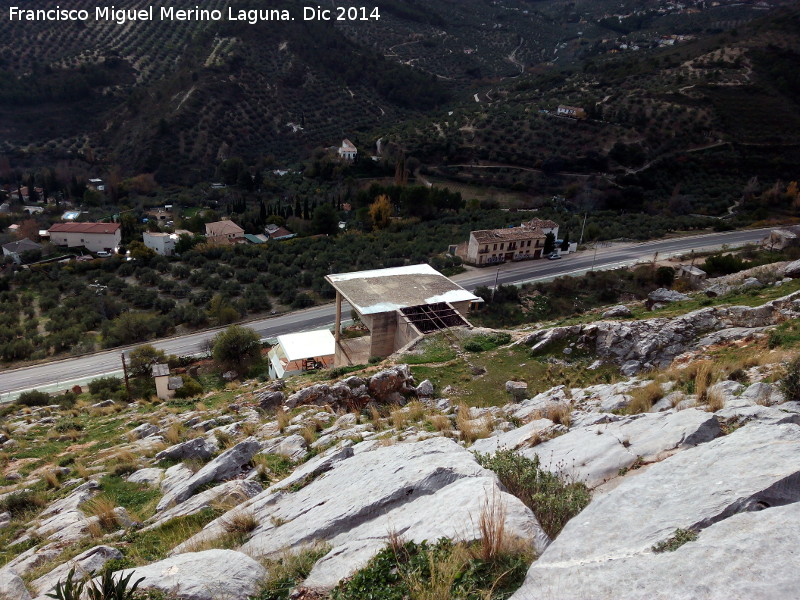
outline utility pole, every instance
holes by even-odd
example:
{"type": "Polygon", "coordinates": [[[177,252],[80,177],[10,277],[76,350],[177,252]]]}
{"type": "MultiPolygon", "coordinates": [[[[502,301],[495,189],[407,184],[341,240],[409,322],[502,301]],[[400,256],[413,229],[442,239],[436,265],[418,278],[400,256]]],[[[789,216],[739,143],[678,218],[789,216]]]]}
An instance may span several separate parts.
{"type": "Polygon", "coordinates": [[[498,284],[500,267],[498,266],[496,273],[496,278],[494,286],[492,292],[491,299],[493,302],[495,294],[498,286],[498,284]]]}
{"type": "Polygon", "coordinates": [[[597,247],[597,242],[596,241],[595,244],[593,259],[592,264],[590,271],[593,271],[595,263],[598,245],[597,247]]]}
{"type": "Polygon", "coordinates": [[[129,380],[125,358],[125,354],[121,352],[121,358],[122,364],[127,395],[129,400],[131,400],[131,394],[129,380]]]}
{"type": "Polygon", "coordinates": [[[589,213],[585,213],[584,220],[582,226],[579,243],[578,246],[582,245],[586,221],[588,214],[589,213]]]}

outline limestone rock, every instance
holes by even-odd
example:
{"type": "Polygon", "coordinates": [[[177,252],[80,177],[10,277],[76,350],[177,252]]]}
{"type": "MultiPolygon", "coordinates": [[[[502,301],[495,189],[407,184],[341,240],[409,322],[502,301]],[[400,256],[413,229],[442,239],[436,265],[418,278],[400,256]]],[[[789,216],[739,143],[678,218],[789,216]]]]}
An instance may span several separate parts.
{"type": "MultiPolygon", "coordinates": [[[[316,475],[312,473],[294,481],[302,487],[293,492],[285,487],[278,491],[275,486],[230,512],[249,511],[260,523],[241,550],[255,556],[277,556],[287,548],[296,548],[320,540],[327,540],[334,548],[316,566],[308,582],[326,590],[365,564],[387,541],[387,532],[394,530],[405,538],[419,541],[450,537],[468,540],[476,539],[481,508],[487,496],[497,495],[506,506],[506,533],[527,540],[540,552],[549,543],[530,510],[517,499],[501,490],[493,473],[480,467],[471,453],[453,441],[441,436],[421,441],[385,447],[374,445],[367,451],[356,453],[350,450],[349,457],[336,462],[330,470],[316,475]]],[[[225,514],[174,551],[181,552],[204,540],[214,538],[224,530],[225,514]]]]}
{"type": "Polygon", "coordinates": [[[40,595],[44,595],[54,590],[59,581],[65,580],[70,570],[75,567],[77,577],[85,573],[94,573],[100,570],[109,560],[122,558],[122,552],[110,546],[100,545],[92,548],[76,556],[72,559],[60,565],[48,573],[33,581],[30,586],[40,595]]]}
{"type": "Polygon", "coordinates": [[[20,576],[10,569],[0,569],[0,598],[6,598],[10,600],[31,600],[31,596],[26,588],[24,583],[20,576]]]}
{"type": "Polygon", "coordinates": [[[549,411],[555,408],[569,405],[569,399],[567,396],[567,390],[565,386],[561,385],[550,389],[522,402],[512,410],[511,416],[524,421],[534,417],[538,414],[544,415],[549,411]]]}
{"type": "Polygon", "coordinates": [[[621,469],[629,468],[640,459],[646,462],[657,461],[667,457],[670,453],[712,440],[722,433],[714,415],[697,409],[675,412],[648,413],[630,416],[610,423],[572,429],[568,432],[521,453],[530,458],[538,454],[542,467],[574,478],[593,488],[618,475],[621,469]]]}
{"type": "Polygon", "coordinates": [[[423,398],[428,398],[433,397],[435,392],[434,387],[432,383],[429,379],[426,379],[417,386],[416,391],[418,397],[423,398]]]}
{"type": "Polygon", "coordinates": [[[784,277],[792,278],[792,279],[800,277],[800,260],[797,260],[790,263],[784,267],[783,272],[784,277]]]}
{"type": "Polygon", "coordinates": [[[749,335],[754,329],[770,326],[790,318],[800,318],[800,291],[755,307],[741,306],[715,306],[702,308],[673,318],[657,318],[633,321],[603,321],[582,325],[576,325],[539,330],[524,338],[523,342],[531,346],[533,352],[544,352],[549,345],[558,340],[575,337],[580,343],[594,347],[599,359],[623,365],[625,374],[633,374],[649,364],[656,367],[667,367],[676,356],[697,346],[699,340],[710,333],[739,327],[744,335],[749,335]]]}
{"type": "Polygon", "coordinates": [[[731,288],[727,285],[723,283],[714,283],[705,289],[704,293],[709,297],[717,297],[722,296],[730,292],[731,288]]]}
{"type": "Polygon", "coordinates": [[[197,494],[185,501],[162,512],[151,518],[145,530],[154,529],[164,524],[171,519],[196,513],[215,505],[229,506],[238,505],[259,494],[264,489],[258,482],[250,480],[233,480],[221,484],[197,494]]]}
{"type": "Polygon", "coordinates": [[[284,393],[280,391],[267,391],[256,396],[259,406],[263,410],[272,410],[282,405],[285,399],[284,393]]]}
{"type": "Polygon", "coordinates": [[[304,438],[298,434],[294,434],[288,436],[281,441],[273,451],[275,453],[293,460],[299,460],[307,453],[307,444],[304,438]]]}
{"type": "Polygon", "coordinates": [[[563,599],[586,598],[636,600],[649,597],[661,600],[778,598],[787,599],[799,597],[800,582],[792,565],[796,563],[796,526],[800,512],[800,426],[750,423],[730,434],[685,451],[621,481],[615,489],[596,497],[580,515],[569,522],[557,538],[531,567],[523,585],[512,598],[516,600],[535,598],[563,599]],[[672,552],[653,554],[651,546],[670,538],[678,528],[699,530],[699,538],[672,552]],[[764,560],[753,559],[760,556],[770,557],[764,560]]]}
{"type": "Polygon", "coordinates": [[[129,475],[126,479],[130,482],[156,486],[160,483],[164,475],[164,469],[153,467],[140,469],[129,475]]]}
{"type": "Polygon", "coordinates": [[[676,291],[664,288],[660,288],[653,291],[648,294],[648,298],[651,302],[658,303],[670,303],[679,301],[688,300],[689,296],[676,291]]]}
{"type": "Polygon", "coordinates": [[[160,512],[171,506],[173,503],[178,504],[189,498],[197,488],[211,482],[230,479],[242,473],[242,468],[246,466],[252,458],[260,449],[260,444],[256,439],[251,437],[239,443],[232,448],[224,452],[204,466],[187,481],[180,483],[160,500],[156,510],[160,512]]]}
{"type": "Polygon", "coordinates": [[[166,470],[160,484],[160,488],[163,494],[169,494],[175,487],[188,480],[194,475],[193,471],[183,463],[179,463],[167,469],[166,470]]]}
{"type": "Polygon", "coordinates": [[[505,391],[510,394],[515,401],[520,401],[526,398],[528,394],[528,386],[527,382],[521,381],[507,381],[505,384],[505,391]]]}
{"type": "Polygon", "coordinates": [[[603,318],[622,317],[628,317],[632,316],[632,312],[628,306],[624,305],[619,305],[612,307],[602,313],[603,318]]]}
{"type": "Polygon", "coordinates": [[[144,423],[130,431],[130,435],[135,439],[141,439],[149,437],[155,435],[159,434],[161,431],[159,427],[150,423],[144,423]]]}
{"type": "Polygon", "coordinates": [[[413,378],[410,373],[409,365],[397,365],[388,369],[381,371],[370,377],[367,385],[370,396],[381,402],[386,402],[394,398],[398,394],[402,396],[406,396],[416,391],[413,385],[413,378]]]}
{"type": "Polygon", "coordinates": [[[246,600],[257,593],[260,584],[267,575],[266,568],[245,554],[231,550],[206,550],[206,551],[182,554],[145,566],[118,572],[122,578],[133,572],[132,582],[144,577],[138,588],[143,590],[156,589],[168,595],[173,594],[183,600],[246,600]]]}
{"type": "Polygon", "coordinates": [[[483,453],[493,453],[499,450],[515,450],[523,448],[527,448],[539,442],[541,438],[553,429],[554,423],[548,419],[538,419],[530,422],[525,425],[491,437],[477,440],[470,448],[471,451],[483,453]]]}
{"type": "Polygon", "coordinates": [[[88,481],[73,490],[65,497],[52,503],[39,515],[40,520],[57,514],[77,509],[77,507],[94,496],[99,489],[99,485],[93,481],[88,481]]]}
{"type": "Polygon", "coordinates": [[[43,564],[56,558],[63,550],[56,544],[48,544],[47,546],[31,548],[13,559],[0,569],[0,573],[7,570],[12,571],[18,575],[23,576],[43,564]]]}
{"type": "Polygon", "coordinates": [[[218,445],[211,439],[204,437],[198,437],[187,441],[176,444],[160,452],[155,456],[156,460],[178,460],[191,459],[208,460],[218,448],[218,445]]]}
{"type": "Polygon", "coordinates": [[[743,289],[758,288],[763,287],[763,283],[754,277],[750,277],[745,279],[739,287],[739,289],[743,289]]]}

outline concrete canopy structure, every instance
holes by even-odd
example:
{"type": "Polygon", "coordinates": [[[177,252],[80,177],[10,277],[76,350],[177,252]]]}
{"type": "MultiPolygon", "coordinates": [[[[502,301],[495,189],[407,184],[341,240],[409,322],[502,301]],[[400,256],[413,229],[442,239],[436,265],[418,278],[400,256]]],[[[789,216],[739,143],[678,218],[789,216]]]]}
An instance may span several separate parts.
{"type": "Polygon", "coordinates": [[[336,366],[365,362],[371,357],[385,357],[426,333],[456,326],[470,326],[465,317],[471,303],[483,301],[426,264],[329,275],[325,279],[336,289],[336,366]],[[349,340],[341,340],[341,305],[344,297],[370,332],[370,336],[349,340]]]}
{"type": "Polygon", "coordinates": [[[277,345],[269,351],[269,369],[271,377],[278,378],[308,370],[330,367],[333,363],[335,351],[335,338],[328,329],[322,330],[282,335],[277,337],[277,345]]]}

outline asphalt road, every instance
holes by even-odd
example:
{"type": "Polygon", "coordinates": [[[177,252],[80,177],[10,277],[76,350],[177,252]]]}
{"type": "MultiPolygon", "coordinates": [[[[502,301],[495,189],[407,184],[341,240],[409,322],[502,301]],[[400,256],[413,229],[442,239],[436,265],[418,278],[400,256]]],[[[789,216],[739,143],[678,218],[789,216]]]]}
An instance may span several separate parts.
{"type": "MultiPolygon", "coordinates": [[[[556,260],[525,261],[503,265],[498,268],[473,269],[451,278],[470,291],[482,285],[507,284],[550,279],[561,275],[582,274],[593,268],[600,270],[652,260],[657,252],[659,260],[672,255],[717,248],[725,244],[733,246],[760,241],[769,229],[752,230],[718,233],[636,244],[617,245],[585,251],[556,260]]],[[[21,391],[34,388],[51,391],[81,384],[101,375],[121,372],[121,352],[127,349],[118,348],[114,350],[7,371],[0,372],[0,402],[11,399],[21,391]]],[[[335,317],[334,305],[330,304],[246,323],[266,339],[287,333],[324,328],[333,324],[335,317]]],[[[218,328],[152,342],[154,346],[169,354],[186,355],[204,352],[204,343],[218,332],[218,328]]],[[[350,307],[344,304],[342,314],[349,317],[350,307]]]]}

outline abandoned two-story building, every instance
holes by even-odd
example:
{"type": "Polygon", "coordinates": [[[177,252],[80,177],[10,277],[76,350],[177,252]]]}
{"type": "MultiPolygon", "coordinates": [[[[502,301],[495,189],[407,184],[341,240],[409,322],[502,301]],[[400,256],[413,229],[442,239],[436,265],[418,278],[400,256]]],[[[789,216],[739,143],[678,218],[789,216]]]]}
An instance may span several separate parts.
{"type": "Polygon", "coordinates": [[[385,358],[423,335],[454,327],[471,327],[466,318],[470,303],[483,301],[426,264],[329,275],[325,279],[336,289],[335,366],[345,366],[366,363],[372,357],[385,358]],[[341,328],[343,299],[347,302],[370,332],[368,336],[352,339],[342,339],[341,328]]]}
{"type": "Polygon", "coordinates": [[[512,227],[497,229],[471,231],[464,261],[478,266],[518,260],[542,258],[546,237],[550,232],[557,239],[559,226],[554,221],[537,219],[522,223],[519,227],[512,227]]]}

